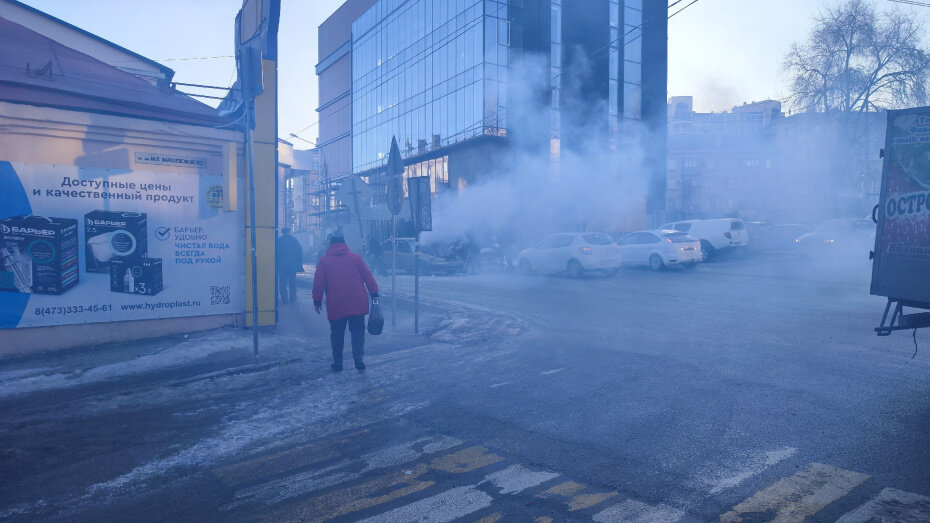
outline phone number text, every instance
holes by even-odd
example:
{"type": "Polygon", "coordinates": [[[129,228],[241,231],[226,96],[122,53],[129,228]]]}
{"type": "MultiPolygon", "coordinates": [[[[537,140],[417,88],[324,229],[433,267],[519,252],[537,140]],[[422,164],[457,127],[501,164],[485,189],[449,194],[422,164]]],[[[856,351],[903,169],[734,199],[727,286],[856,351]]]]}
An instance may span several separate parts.
{"type": "Polygon", "coordinates": [[[91,313],[105,312],[112,311],[112,304],[106,304],[102,305],[93,305],[83,306],[85,305],[69,306],[38,307],[34,310],[35,316],[49,316],[58,315],[79,314],[88,312],[91,313]]]}

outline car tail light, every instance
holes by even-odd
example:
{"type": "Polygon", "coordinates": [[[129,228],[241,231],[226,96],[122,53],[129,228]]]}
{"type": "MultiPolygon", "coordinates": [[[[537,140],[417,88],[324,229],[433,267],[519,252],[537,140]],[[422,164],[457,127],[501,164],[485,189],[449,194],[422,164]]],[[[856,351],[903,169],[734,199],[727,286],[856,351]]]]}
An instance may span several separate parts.
{"type": "Polygon", "coordinates": [[[732,237],[731,233],[729,232],[724,232],[723,234],[727,239],[731,239],[732,237]]]}
{"type": "Polygon", "coordinates": [[[589,247],[580,247],[579,249],[583,255],[584,254],[589,255],[593,252],[591,248],[589,247]]]}

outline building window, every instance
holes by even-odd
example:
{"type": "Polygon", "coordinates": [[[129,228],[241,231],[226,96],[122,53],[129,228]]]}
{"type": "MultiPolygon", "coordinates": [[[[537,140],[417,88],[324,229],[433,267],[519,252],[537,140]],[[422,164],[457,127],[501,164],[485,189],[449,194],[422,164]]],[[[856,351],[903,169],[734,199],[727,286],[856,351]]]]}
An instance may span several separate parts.
{"type": "Polygon", "coordinates": [[[498,31],[497,40],[499,45],[510,46],[510,25],[509,21],[505,20],[498,20],[498,31]]]}

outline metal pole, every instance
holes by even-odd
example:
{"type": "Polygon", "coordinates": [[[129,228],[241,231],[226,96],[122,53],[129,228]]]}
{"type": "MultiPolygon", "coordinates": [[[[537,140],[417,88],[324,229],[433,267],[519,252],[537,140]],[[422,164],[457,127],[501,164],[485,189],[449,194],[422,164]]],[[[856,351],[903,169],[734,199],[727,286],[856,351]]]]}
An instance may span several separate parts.
{"type": "Polygon", "coordinates": [[[418,311],[419,289],[419,231],[417,231],[415,237],[415,312],[415,319],[414,323],[415,329],[415,334],[418,334],[418,311]]]}
{"type": "Polygon", "coordinates": [[[360,238],[360,245],[364,243],[365,240],[364,235],[361,216],[360,215],[360,210],[358,196],[358,192],[356,186],[356,178],[353,174],[351,177],[352,187],[352,192],[356,215],[358,222],[360,238]]]}
{"type": "Polygon", "coordinates": [[[396,327],[396,289],[395,285],[396,281],[396,215],[392,215],[392,260],[391,283],[391,311],[392,327],[396,327]]]}
{"type": "Polygon", "coordinates": [[[246,135],[248,163],[249,193],[250,236],[251,248],[250,252],[251,268],[252,312],[253,346],[253,355],[257,358],[259,353],[258,330],[257,264],[255,198],[255,178],[253,156],[253,132],[252,127],[254,120],[254,100],[248,100],[246,108],[247,118],[246,135]]]}

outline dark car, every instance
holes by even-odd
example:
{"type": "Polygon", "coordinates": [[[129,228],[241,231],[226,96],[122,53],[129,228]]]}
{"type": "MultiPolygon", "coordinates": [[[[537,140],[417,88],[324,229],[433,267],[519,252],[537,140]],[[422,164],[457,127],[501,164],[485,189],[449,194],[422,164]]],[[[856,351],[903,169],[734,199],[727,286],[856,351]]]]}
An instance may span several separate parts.
{"type": "Polygon", "coordinates": [[[770,252],[792,252],[796,247],[796,239],[805,234],[811,232],[810,228],[795,224],[765,225],[754,225],[750,227],[750,250],[755,253],[770,252]]]}
{"type": "MultiPolygon", "coordinates": [[[[433,274],[453,274],[461,271],[464,261],[454,256],[438,256],[424,252],[422,246],[419,256],[420,274],[426,275],[433,274]]],[[[396,239],[397,247],[397,269],[411,274],[415,272],[414,258],[415,242],[414,238],[400,238],[396,239]]],[[[384,272],[389,274],[392,264],[392,241],[388,240],[382,243],[384,272]]]]}
{"type": "Polygon", "coordinates": [[[832,219],[824,222],[812,231],[795,238],[795,246],[799,253],[806,256],[839,260],[846,259],[868,259],[868,254],[874,245],[876,225],[869,219],[832,219]]]}

